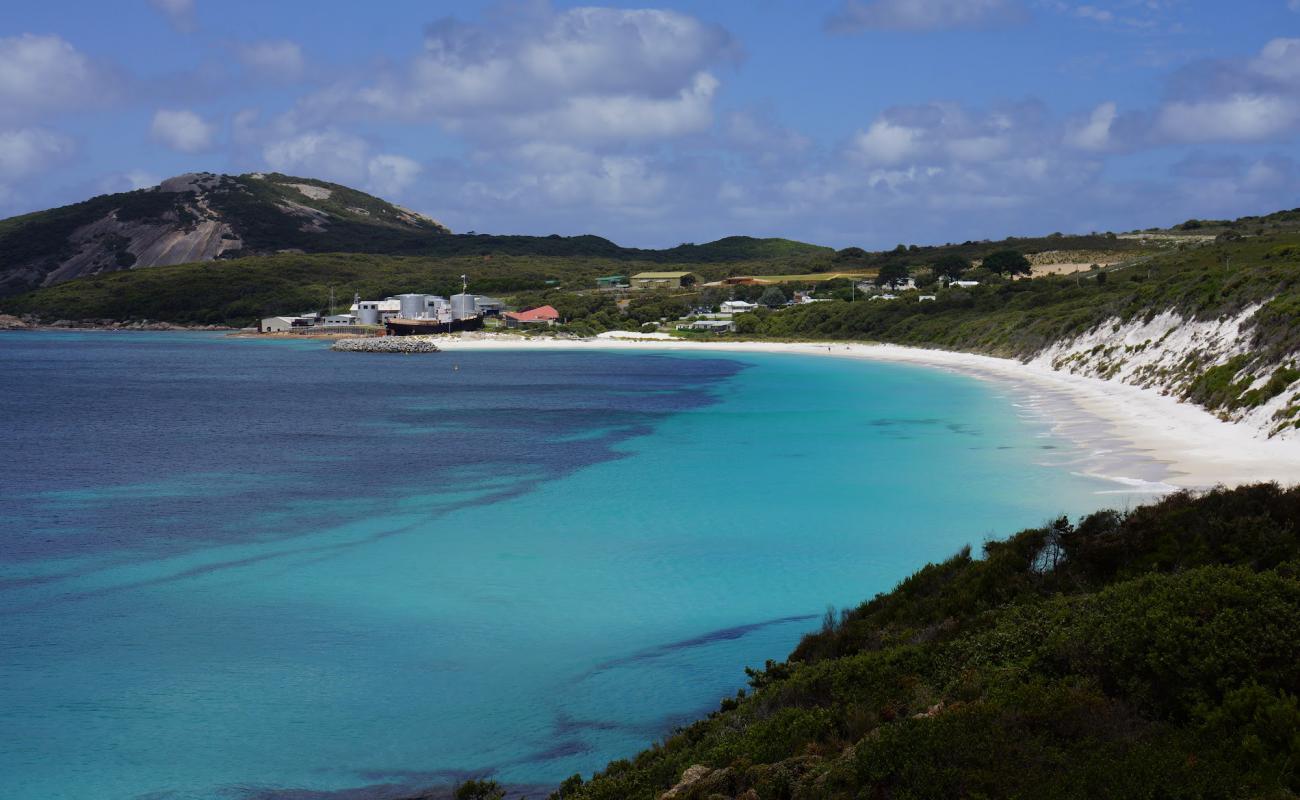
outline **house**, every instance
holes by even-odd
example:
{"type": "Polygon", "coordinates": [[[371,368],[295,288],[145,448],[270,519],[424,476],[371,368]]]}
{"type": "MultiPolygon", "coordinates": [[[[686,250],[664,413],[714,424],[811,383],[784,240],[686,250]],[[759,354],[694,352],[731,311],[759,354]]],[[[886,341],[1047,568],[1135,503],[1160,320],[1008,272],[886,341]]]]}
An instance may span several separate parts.
{"type": "Polygon", "coordinates": [[[720,303],[720,313],[729,314],[746,313],[754,311],[758,307],[756,303],[751,303],[740,300],[730,300],[720,303]]]}
{"type": "Polygon", "coordinates": [[[870,300],[874,301],[877,300],[895,300],[899,298],[896,295],[887,293],[883,294],[878,294],[871,297],[870,300]]]}
{"type": "Polygon", "coordinates": [[[734,331],[734,324],[731,320],[717,319],[701,319],[675,326],[679,330],[687,330],[708,332],[715,333],[724,333],[734,331]]]}
{"type": "Polygon", "coordinates": [[[696,276],[690,272],[642,272],[631,277],[631,286],[635,289],[676,289],[693,285],[696,281],[696,276]]]}
{"type": "Polygon", "coordinates": [[[554,326],[559,320],[558,311],[548,304],[540,307],[520,312],[507,312],[501,315],[505,322],[507,328],[516,328],[538,326],[554,326]]]}
{"type": "Polygon", "coordinates": [[[791,304],[798,305],[830,301],[827,299],[814,298],[811,292],[807,291],[795,291],[791,304]]]}
{"type": "Polygon", "coordinates": [[[971,288],[980,285],[980,281],[968,280],[958,280],[953,282],[949,285],[954,285],[963,288],[971,288]]]}
{"type": "Polygon", "coordinates": [[[938,298],[934,295],[919,295],[918,302],[934,301],[938,298]]]}
{"type": "Polygon", "coordinates": [[[627,285],[627,278],[623,275],[610,275],[596,278],[596,285],[598,289],[614,289],[625,288],[627,285]]]}

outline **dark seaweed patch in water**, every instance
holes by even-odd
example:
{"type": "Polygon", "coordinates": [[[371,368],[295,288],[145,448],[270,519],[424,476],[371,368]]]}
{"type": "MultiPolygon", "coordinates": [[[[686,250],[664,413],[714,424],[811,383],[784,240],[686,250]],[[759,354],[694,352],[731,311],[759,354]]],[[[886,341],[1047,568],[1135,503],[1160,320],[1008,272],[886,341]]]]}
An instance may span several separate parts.
{"type": "Polygon", "coordinates": [[[941,427],[954,434],[972,436],[978,435],[978,430],[969,425],[937,418],[879,418],[869,421],[868,425],[880,429],[883,434],[891,438],[904,439],[916,437],[903,432],[909,430],[915,430],[941,427]]]}
{"type": "Polygon", "coordinates": [[[721,629],[683,640],[667,643],[643,650],[625,657],[605,662],[595,667],[589,674],[594,674],[617,667],[663,657],[683,650],[705,646],[718,642],[738,639],[750,633],[771,626],[813,620],[816,615],[797,615],[752,623],[721,629]]]}
{"type": "Polygon", "coordinates": [[[245,342],[164,336],[135,338],[127,348],[115,337],[46,340],[14,337],[0,353],[0,369],[8,378],[0,399],[0,418],[6,419],[7,457],[0,461],[0,515],[9,530],[0,545],[0,562],[91,555],[107,564],[145,557],[164,558],[211,546],[290,538],[390,510],[397,502],[444,489],[458,496],[450,505],[431,501],[431,515],[464,506],[465,493],[479,496],[473,503],[497,502],[594,463],[620,458],[619,443],[651,431],[665,417],[714,402],[713,387],[746,367],[724,359],[684,359],[600,353],[458,353],[459,371],[432,368],[435,360],[338,359],[323,348],[252,346],[245,342]]]}

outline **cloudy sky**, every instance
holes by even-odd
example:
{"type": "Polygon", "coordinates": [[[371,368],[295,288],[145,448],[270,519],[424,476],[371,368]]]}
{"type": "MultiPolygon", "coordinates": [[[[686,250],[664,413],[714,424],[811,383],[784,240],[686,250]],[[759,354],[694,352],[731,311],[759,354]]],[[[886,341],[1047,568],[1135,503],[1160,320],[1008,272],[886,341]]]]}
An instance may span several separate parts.
{"type": "Polygon", "coordinates": [[[8,0],[0,25],[0,217],[154,183],[186,171],[277,171],[344,182],[428,213],[460,232],[599,234],[631,246],[665,246],[741,233],[874,248],[1059,231],[1124,230],[1200,217],[1238,216],[1300,206],[1300,0],[647,0],[582,6],[556,0],[379,2],[200,0],[8,0]]]}

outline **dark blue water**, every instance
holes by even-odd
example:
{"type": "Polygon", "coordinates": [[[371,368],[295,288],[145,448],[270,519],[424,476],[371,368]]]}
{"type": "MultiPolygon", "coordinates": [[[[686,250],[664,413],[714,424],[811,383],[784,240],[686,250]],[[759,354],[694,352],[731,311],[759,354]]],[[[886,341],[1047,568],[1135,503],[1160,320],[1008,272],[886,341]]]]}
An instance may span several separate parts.
{"type": "Polygon", "coordinates": [[[855,603],[967,542],[1098,505],[1097,485],[1054,464],[1064,445],[1017,417],[997,388],[955,375],[912,368],[783,356],[496,352],[410,357],[331,353],[320,343],[235,340],[213,335],[37,333],[0,336],[2,446],[0,472],[0,798],[289,797],[311,790],[381,798],[484,773],[515,785],[545,785],[635,752],[743,685],[742,666],[783,657],[826,605],[855,603]]]}

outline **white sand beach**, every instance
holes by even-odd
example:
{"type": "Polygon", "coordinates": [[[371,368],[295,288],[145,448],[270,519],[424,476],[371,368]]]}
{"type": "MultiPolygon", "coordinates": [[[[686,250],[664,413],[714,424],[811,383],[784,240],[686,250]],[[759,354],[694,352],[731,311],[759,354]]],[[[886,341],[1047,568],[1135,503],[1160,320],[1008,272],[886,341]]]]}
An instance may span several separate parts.
{"type": "Polygon", "coordinates": [[[616,350],[780,353],[904,363],[957,371],[977,378],[1004,382],[1021,408],[1050,422],[1055,432],[1080,447],[1088,456],[1078,471],[1114,480],[1132,490],[1157,492],[1268,481],[1286,484],[1300,483],[1300,440],[1267,439],[1263,433],[1245,424],[1223,422],[1202,408],[1141,387],[1060,372],[1014,360],[946,351],[861,343],[697,342],[678,339],[626,339],[607,336],[583,340],[482,334],[449,338],[439,344],[445,352],[517,349],[616,350]]]}

